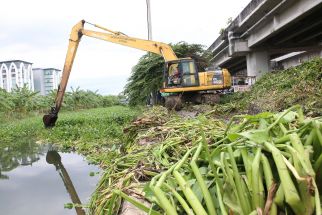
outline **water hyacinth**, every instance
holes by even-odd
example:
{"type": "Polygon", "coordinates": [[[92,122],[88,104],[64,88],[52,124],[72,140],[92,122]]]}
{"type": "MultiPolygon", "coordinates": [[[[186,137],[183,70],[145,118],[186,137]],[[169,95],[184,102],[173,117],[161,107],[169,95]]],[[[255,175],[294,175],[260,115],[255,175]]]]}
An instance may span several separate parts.
{"type": "Polygon", "coordinates": [[[140,145],[129,144],[128,150],[123,157],[113,161],[113,169],[100,184],[112,183],[103,189],[96,192],[97,198],[92,200],[92,212],[98,214],[105,212],[116,213],[121,207],[121,199],[126,199],[147,213],[160,214],[276,214],[284,213],[291,214],[321,214],[321,202],[320,198],[321,184],[322,118],[304,118],[301,106],[294,106],[284,111],[276,114],[266,112],[254,116],[244,115],[234,116],[230,122],[224,123],[218,120],[201,115],[192,119],[184,119],[173,117],[169,121],[161,120],[167,117],[160,109],[156,115],[144,116],[137,121],[136,126],[132,126],[127,131],[140,145]],[[149,205],[144,204],[137,199],[144,199],[149,205]],[[100,207],[95,206],[93,202],[100,202],[100,207]],[[152,128],[145,125],[153,123],[152,128]]]}

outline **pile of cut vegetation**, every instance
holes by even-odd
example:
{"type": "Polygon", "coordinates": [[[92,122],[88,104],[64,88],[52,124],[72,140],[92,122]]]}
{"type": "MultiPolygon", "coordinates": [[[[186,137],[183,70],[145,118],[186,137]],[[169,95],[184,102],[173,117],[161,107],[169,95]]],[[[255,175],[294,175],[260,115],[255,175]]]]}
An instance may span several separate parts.
{"type": "Polygon", "coordinates": [[[222,104],[215,106],[219,112],[226,113],[224,111],[248,113],[252,114],[264,111],[272,111],[274,112],[283,110],[293,105],[298,104],[302,106],[306,115],[318,116],[322,114],[322,59],[317,58],[295,67],[279,71],[273,71],[265,74],[255,83],[250,92],[235,93],[231,95],[227,95],[222,98],[222,104]]]}
{"type": "Polygon", "coordinates": [[[111,157],[95,193],[91,198],[90,210],[91,214],[118,214],[122,209],[122,202],[127,201],[131,203],[147,214],[194,214],[199,215],[214,214],[321,214],[321,201],[320,196],[322,185],[321,173],[322,167],[322,117],[305,117],[300,104],[278,113],[265,112],[255,115],[236,115],[227,123],[212,117],[208,114],[200,114],[194,118],[182,118],[161,107],[155,107],[136,120],[125,130],[129,138],[127,144],[124,144],[117,157],[111,157]]]}

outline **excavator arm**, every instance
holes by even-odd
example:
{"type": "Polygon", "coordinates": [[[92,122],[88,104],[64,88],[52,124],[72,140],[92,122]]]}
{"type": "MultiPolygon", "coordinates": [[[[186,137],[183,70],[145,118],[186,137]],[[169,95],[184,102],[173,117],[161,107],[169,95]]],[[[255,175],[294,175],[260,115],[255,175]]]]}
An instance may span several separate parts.
{"type": "Polygon", "coordinates": [[[167,44],[159,42],[146,40],[130,37],[120,32],[116,32],[98,25],[89,23],[82,20],[73,27],[70,36],[69,43],[64,65],[61,82],[58,88],[55,100],[55,106],[51,108],[50,113],[43,116],[43,120],[45,127],[53,127],[58,117],[58,113],[61,107],[66,89],[69,77],[76,54],[79,43],[83,35],[126,46],[150,52],[163,56],[163,57],[166,62],[169,61],[178,60],[177,56],[176,56],[171,47],[167,44]],[[84,29],[84,24],[86,23],[90,24],[106,32],[102,32],[89,30],[84,29]]]}

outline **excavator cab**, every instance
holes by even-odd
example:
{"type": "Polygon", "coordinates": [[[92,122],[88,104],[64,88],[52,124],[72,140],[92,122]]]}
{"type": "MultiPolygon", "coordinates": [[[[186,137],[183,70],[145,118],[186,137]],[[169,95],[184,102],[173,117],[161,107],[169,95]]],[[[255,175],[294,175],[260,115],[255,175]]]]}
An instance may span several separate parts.
{"type": "Polygon", "coordinates": [[[166,62],[164,72],[164,88],[186,87],[191,87],[198,86],[199,84],[199,80],[198,71],[194,60],[189,58],[185,59],[182,59],[171,61],[166,62]]]}

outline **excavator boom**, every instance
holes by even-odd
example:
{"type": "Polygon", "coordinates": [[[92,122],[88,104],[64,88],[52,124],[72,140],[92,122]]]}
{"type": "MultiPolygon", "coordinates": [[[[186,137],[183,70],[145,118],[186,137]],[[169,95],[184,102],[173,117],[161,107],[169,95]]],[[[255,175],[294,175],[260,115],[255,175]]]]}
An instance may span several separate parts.
{"type": "Polygon", "coordinates": [[[95,24],[87,23],[90,24],[97,28],[104,30],[106,32],[93,31],[84,29],[84,24],[86,23],[83,19],[75,25],[72,29],[70,36],[69,43],[64,65],[61,82],[58,88],[55,100],[55,106],[51,108],[50,113],[43,116],[43,120],[45,127],[53,127],[58,117],[58,113],[61,107],[66,89],[69,77],[76,54],[79,43],[83,35],[126,46],[150,52],[163,56],[166,62],[169,61],[178,60],[177,56],[176,56],[171,47],[167,44],[159,42],[146,40],[130,37],[120,32],[116,32],[101,26],[95,24]]]}

